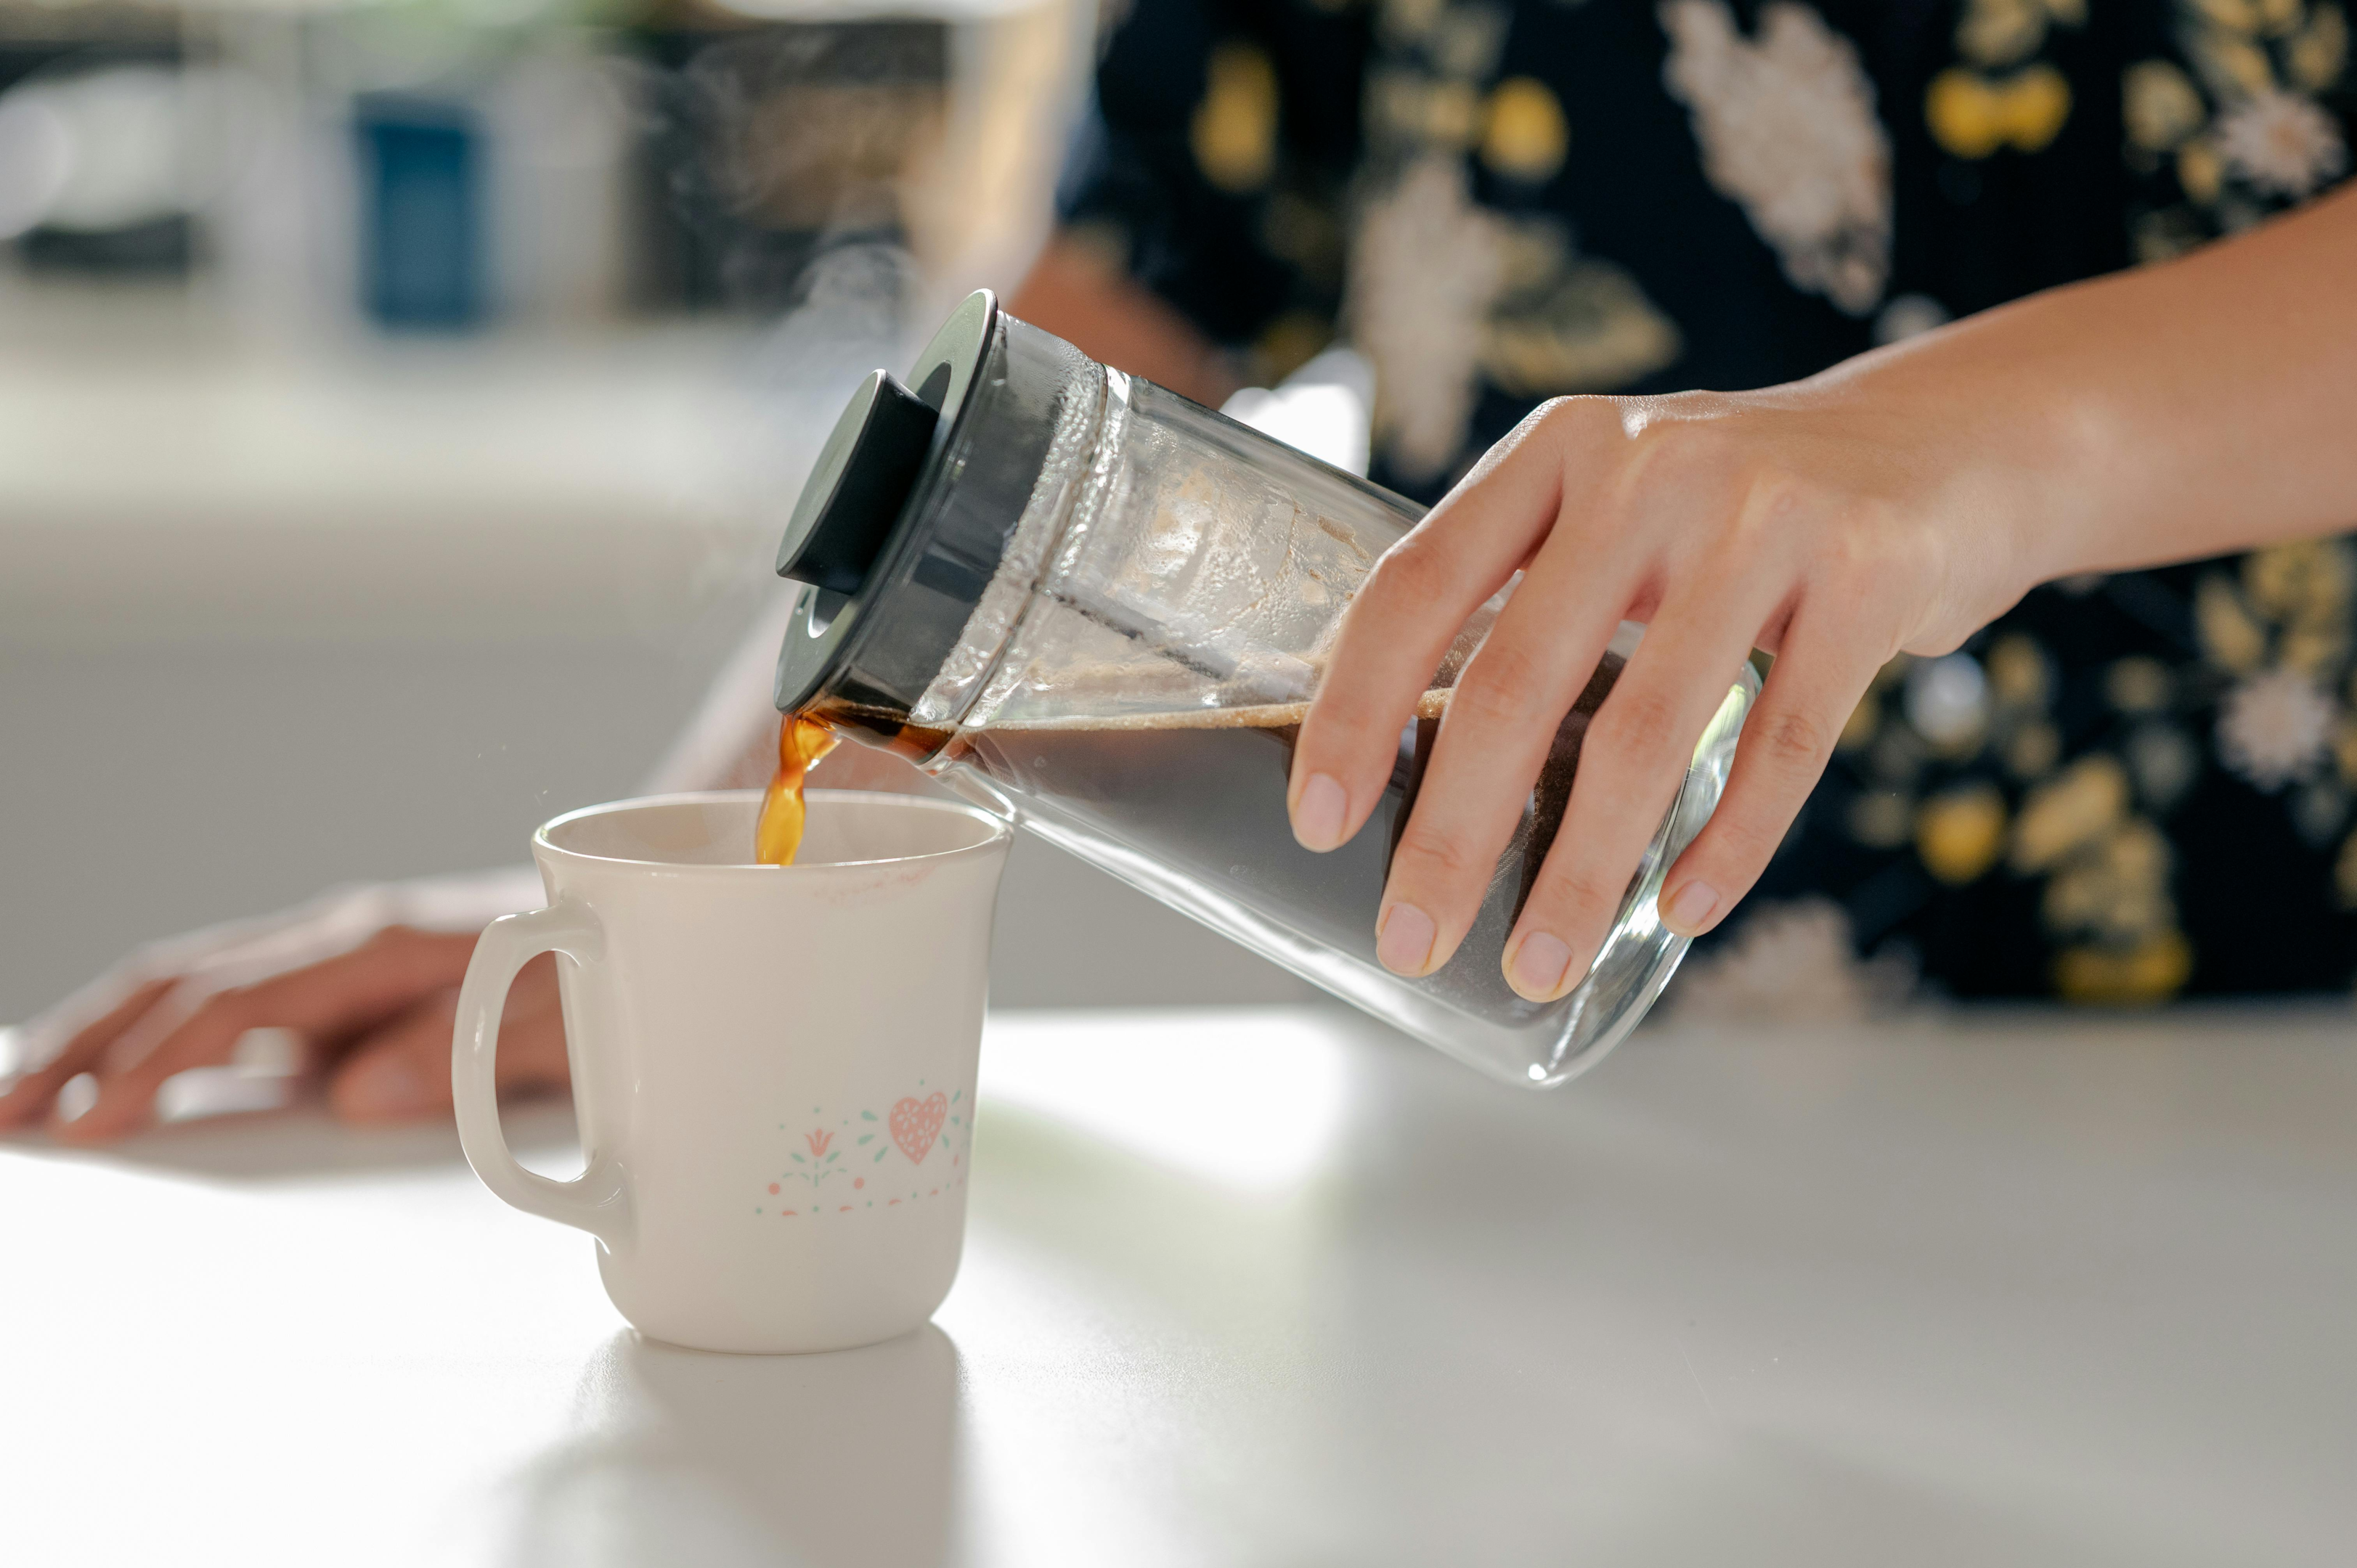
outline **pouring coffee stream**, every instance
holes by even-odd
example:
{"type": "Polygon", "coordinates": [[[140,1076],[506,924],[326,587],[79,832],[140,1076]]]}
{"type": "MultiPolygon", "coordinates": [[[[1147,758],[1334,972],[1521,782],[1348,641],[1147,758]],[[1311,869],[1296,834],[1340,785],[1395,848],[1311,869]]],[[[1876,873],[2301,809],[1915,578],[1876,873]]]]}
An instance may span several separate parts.
{"type": "Polygon", "coordinates": [[[788,714],[780,722],[778,766],[765,793],[756,832],[756,861],[763,865],[792,865],[799,850],[806,821],[804,789],[809,769],[837,746],[841,737],[822,721],[802,714],[788,714]]]}
{"type": "Polygon", "coordinates": [[[760,858],[784,864],[801,828],[800,775],[838,735],[896,752],[961,793],[1471,1066],[1525,1087],[1558,1084],[1597,1059],[1642,1016],[1687,947],[1654,912],[1663,874],[1715,809],[1759,678],[1748,664],[1737,668],[1587,980],[1555,1004],[1526,1003],[1506,985],[1497,961],[1567,804],[1586,730],[1642,631],[1627,626],[1565,719],[1471,930],[1453,961],[1416,980],[1389,973],[1375,958],[1372,916],[1456,678],[1503,603],[1494,600],[1469,618],[1405,729],[1384,795],[1356,839],[1322,856],[1294,843],[1285,804],[1292,748],[1346,607],[1379,557],[1422,517],[1415,504],[1087,356],[1004,312],[986,291],[969,297],[927,348],[906,383],[880,370],[867,377],[828,439],[784,533],[778,570],[799,585],[778,668],[781,767],[763,816],[760,858]]]}

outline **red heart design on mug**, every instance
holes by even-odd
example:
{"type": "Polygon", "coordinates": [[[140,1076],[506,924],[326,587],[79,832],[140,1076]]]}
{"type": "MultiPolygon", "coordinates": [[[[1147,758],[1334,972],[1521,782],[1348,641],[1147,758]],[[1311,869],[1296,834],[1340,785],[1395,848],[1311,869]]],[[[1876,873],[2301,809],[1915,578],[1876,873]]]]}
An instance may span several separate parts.
{"type": "Polygon", "coordinates": [[[888,1125],[893,1141],[912,1162],[920,1164],[938,1138],[947,1115],[948,1101],[943,1093],[936,1091],[921,1102],[910,1096],[898,1101],[891,1109],[888,1125]]]}

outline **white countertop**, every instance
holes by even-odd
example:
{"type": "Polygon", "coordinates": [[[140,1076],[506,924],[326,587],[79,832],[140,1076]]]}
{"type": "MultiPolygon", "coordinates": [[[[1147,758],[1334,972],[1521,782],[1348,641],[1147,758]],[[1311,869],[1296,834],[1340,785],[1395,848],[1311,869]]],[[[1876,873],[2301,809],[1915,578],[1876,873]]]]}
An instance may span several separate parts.
{"type": "MultiPolygon", "coordinates": [[[[705,1356],[639,1341],[602,1298],[587,1239],[508,1210],[477,1187],[443,1132],[355,1136],[305,1116],[184,1126],[100,1155],[0,1141],[0,1558],[13,1565],[358,1564],[2346,1564],[2357,1522],[2357,1025],[2343,1014],[2207,1014],[2098,1023],[2033,1014],[1760,1036],[1657,1030],[1558,1094],[1502,1090],[1342,1014],[1298,1011],[997,1015],[987,1041],[968,1257],[935,1329],[874,1349],[795,1360],[705,1356]]],[[[561,1142],[565,1120],[545,1106],[513,1118],[520,1141],[561,1142]]]]}

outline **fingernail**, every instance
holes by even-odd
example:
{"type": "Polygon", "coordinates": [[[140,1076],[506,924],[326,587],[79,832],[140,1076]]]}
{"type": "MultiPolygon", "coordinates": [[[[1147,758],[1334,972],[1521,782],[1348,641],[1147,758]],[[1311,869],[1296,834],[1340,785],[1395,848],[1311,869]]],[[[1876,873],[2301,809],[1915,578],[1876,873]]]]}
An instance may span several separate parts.
{"type": "Polygon", "coordinates": [[[78,1122],[95,1107],[101,1097],[101,1085],[95,1074],[85,1072],[74,1076],[59,1088],[52,1102],[52,1120],[60,1126],[78,1122]]]}
{"type": "Polygon", "coordinates": [[[1697,934],[1718,906],[1719,897],[1717,890],[1705,882],[1692,879],[1677,890],[1662,912],[1663,924],[1677,935],[1690,936],[1697,934]]]}
{"type": "Polygon", "coordinates": [[[1420,975],[1429,960],[1437,930],[1431,918],[1414,906],[1402,903],[1390,906],[1379,922],[1377,957],[1386,969],[1403,975],[1420,975]]]}
{"type": "Polygon", "coordinates": [[[1508,980],[1514,990],[1527,1000],[1543,1001],[1552,1000],[1568,969],[1571,954],[1566,943],[1543,930],[1526,935],[1514,950],[1508,972],[1508,980]]]}
{"type": "Polygon", "coordinates": [[[347,1109],[365,1113],[399,1113],[421,1108],[426,1101],[425,1082],[411,1063],[398,1056],[385,1056],[356,1064],[347,1076],[337,1097],[347,1109]]]}
{"type": "Polygon", "coordinates": [[[1348,799],[1339,782],[1329,775],[1318,773],[1311,775],[1304,785],[1293,814],[1293,830],[1297,842],[1305,848],[1321,853],[1332,850],[1342,842],[1348,799]]]}

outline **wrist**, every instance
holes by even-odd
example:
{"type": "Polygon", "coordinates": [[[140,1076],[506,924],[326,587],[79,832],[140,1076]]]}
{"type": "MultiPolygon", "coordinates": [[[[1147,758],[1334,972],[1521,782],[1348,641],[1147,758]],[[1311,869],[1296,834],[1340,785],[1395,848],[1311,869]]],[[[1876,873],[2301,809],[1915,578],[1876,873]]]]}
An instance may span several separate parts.
{"type": "Polygon", "coordinates": [[[2114,477],[2121,463],[2121,424],[2107,399],[2047,366],[2045,373],[2021,378],[1989,399],[1997,430],[1989,446],[1989,484],[2010,567],[2009,595],[1998,611],[2039,584],[2109,568],[2116,564],[2107,542],[2118,532],[2109,513],[2123,488],[2114,477]]]}
{"type": "Polygon", "coordinates": [[[2075,373],[2061,324],[2041,319],[2043,298],[1992,311],[1868,357],[1861,365],[1878,402],[1897,422],[1896,440],[1932,460],[1916,468],[1926,513],[1937,521],[1956,611],[1974,628],[1993,619],[2039,584],[2116,565],[2107,542],[2118,531],[2109,510],[2125,488],[2117,477],[2124,465],[2123,421],[2097,381],[2075,373]]]}

